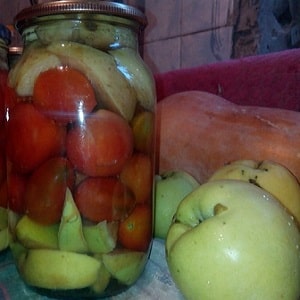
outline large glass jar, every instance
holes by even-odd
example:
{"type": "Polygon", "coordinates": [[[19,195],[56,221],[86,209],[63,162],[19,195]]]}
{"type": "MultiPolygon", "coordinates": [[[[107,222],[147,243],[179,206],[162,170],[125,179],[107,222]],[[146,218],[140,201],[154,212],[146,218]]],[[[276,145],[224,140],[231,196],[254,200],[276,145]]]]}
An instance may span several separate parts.
{"type": "Polygon", "coordinates": [[[8,245],[8,227],[7,204],[7,191],[6,168],[5,143],[5,99],[8,92],[7,82],[8,70],[8,45],[10,42],[11,35],[9,29],[4,25],[0,23],[0,251],[6,249],[8,245]]]}
{"type": "Polygon", "coordinates": [[[138,50],[140,33],[146,24],[145,16],[134,7],[106,1],[58,1],[34,5],[21,11],[16,17],[16,27],[22,35],[24,42],[23,54],[9,73],[9,85],[15,91],[7,106],[8,115],[7,128],[7,147],[8,173],[10,205],[10,223],[12,234],[11,248],[19,273],[27,284],[41,293],[57,297],[63,296],[77,298],[109,296],[123,291],[138,279],[147,263],[152,241],[152,203],[153,199],[155,91],[153,78],[140,56],[138,50]]]}

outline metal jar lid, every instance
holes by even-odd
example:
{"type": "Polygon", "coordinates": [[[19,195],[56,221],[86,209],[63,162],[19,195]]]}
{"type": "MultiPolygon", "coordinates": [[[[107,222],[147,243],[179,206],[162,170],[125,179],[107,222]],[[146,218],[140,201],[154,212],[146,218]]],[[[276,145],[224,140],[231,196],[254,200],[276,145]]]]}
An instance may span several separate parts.
{"type": "Polygon", "coordinates": [[[121,3],[109,1],[93,0],[63,0],[61,1],[54,1],[46,2],[35,4],[22,10],[16,15],[15,20],[16,27],[20,32],[30,23],[32,19],[46,16],[64,14],[101,14],[121,17],[133,20],[138,22],[142,28],[147,25],[147,20],[145,15],[138,9],[134,7],[121,3]]]}

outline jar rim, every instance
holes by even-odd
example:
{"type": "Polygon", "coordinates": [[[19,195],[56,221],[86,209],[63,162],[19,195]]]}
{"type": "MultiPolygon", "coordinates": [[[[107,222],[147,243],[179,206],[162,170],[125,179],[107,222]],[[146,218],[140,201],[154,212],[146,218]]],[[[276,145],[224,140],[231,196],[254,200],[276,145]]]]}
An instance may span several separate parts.
{"type": "Polygon", "coordinates": [[[18,13],[15,18],[15,25],[18,30],[22,30],[30,21],[35,18],[53,15],[66,14],[74,14],[78,13],[83,14],[85,13],[90,14],[101,14],[114,16],[127,18],[138,22],[143,29],[147,24],[147,19],[144,13],[137,8],[126,4],[108,1],[92,0],[62,0],[60,1],[54,1],[39,3],[25,8],[18,13]]]}

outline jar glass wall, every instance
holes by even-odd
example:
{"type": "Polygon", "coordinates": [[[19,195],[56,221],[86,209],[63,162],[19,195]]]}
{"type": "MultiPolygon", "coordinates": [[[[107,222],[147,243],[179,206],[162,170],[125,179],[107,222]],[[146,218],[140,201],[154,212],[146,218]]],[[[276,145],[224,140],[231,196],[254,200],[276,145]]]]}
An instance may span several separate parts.
{"type": "Polygon", "coordinates": [[[11,247],[19,273],[27,284],[48,295],[78,297],[76,298],[107,296],[121,292],[136,281],[142,273],[148,258],[152,240],[152,218],[154,155],[155,90],[153,77],[138,53],[138,37],[145,23],[145,16],[136,9],[125,5],[104,1],[59,1],[35,5],[22,11],[16,18],[16,25],[25,41],[23,53],[9,74],[9,85],[15,91],[7,106],[8,115],[7,128],[7,161],[9,168],[8,180],[19,182],[13,189],[18,195],[10,206],[11,214],[11,229],[13,236],[11,247]]]}
{"type": "Polygon", "coordinates": [[[4,25],[0,23],[0,252],[8,247],[8,225],[7,202],[7,185],[6,166],[5,143],[5,99],[8,94],[7,80],[8,74],[8,44],[10,43],[11,35],[9,29],[4,25]]]}

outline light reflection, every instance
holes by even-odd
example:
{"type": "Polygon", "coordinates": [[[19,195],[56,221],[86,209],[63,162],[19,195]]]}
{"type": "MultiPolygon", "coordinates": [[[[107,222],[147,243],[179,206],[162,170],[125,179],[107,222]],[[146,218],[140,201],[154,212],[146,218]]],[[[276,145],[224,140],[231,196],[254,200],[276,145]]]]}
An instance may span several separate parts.
{"type": "Polygon", "coordinates": [[[83,103],[84,102],[80,101],[78,107],[78,119],[80,124],[83,124],[85,120],[84,116],[83,103]]]}
{"type": "Polygon", "coordinates": [[[227,255],[232,261],[237,262],[239,259],[239,252],[234,249],[228,248],[224,250],[226,256],[227,255]]]}

